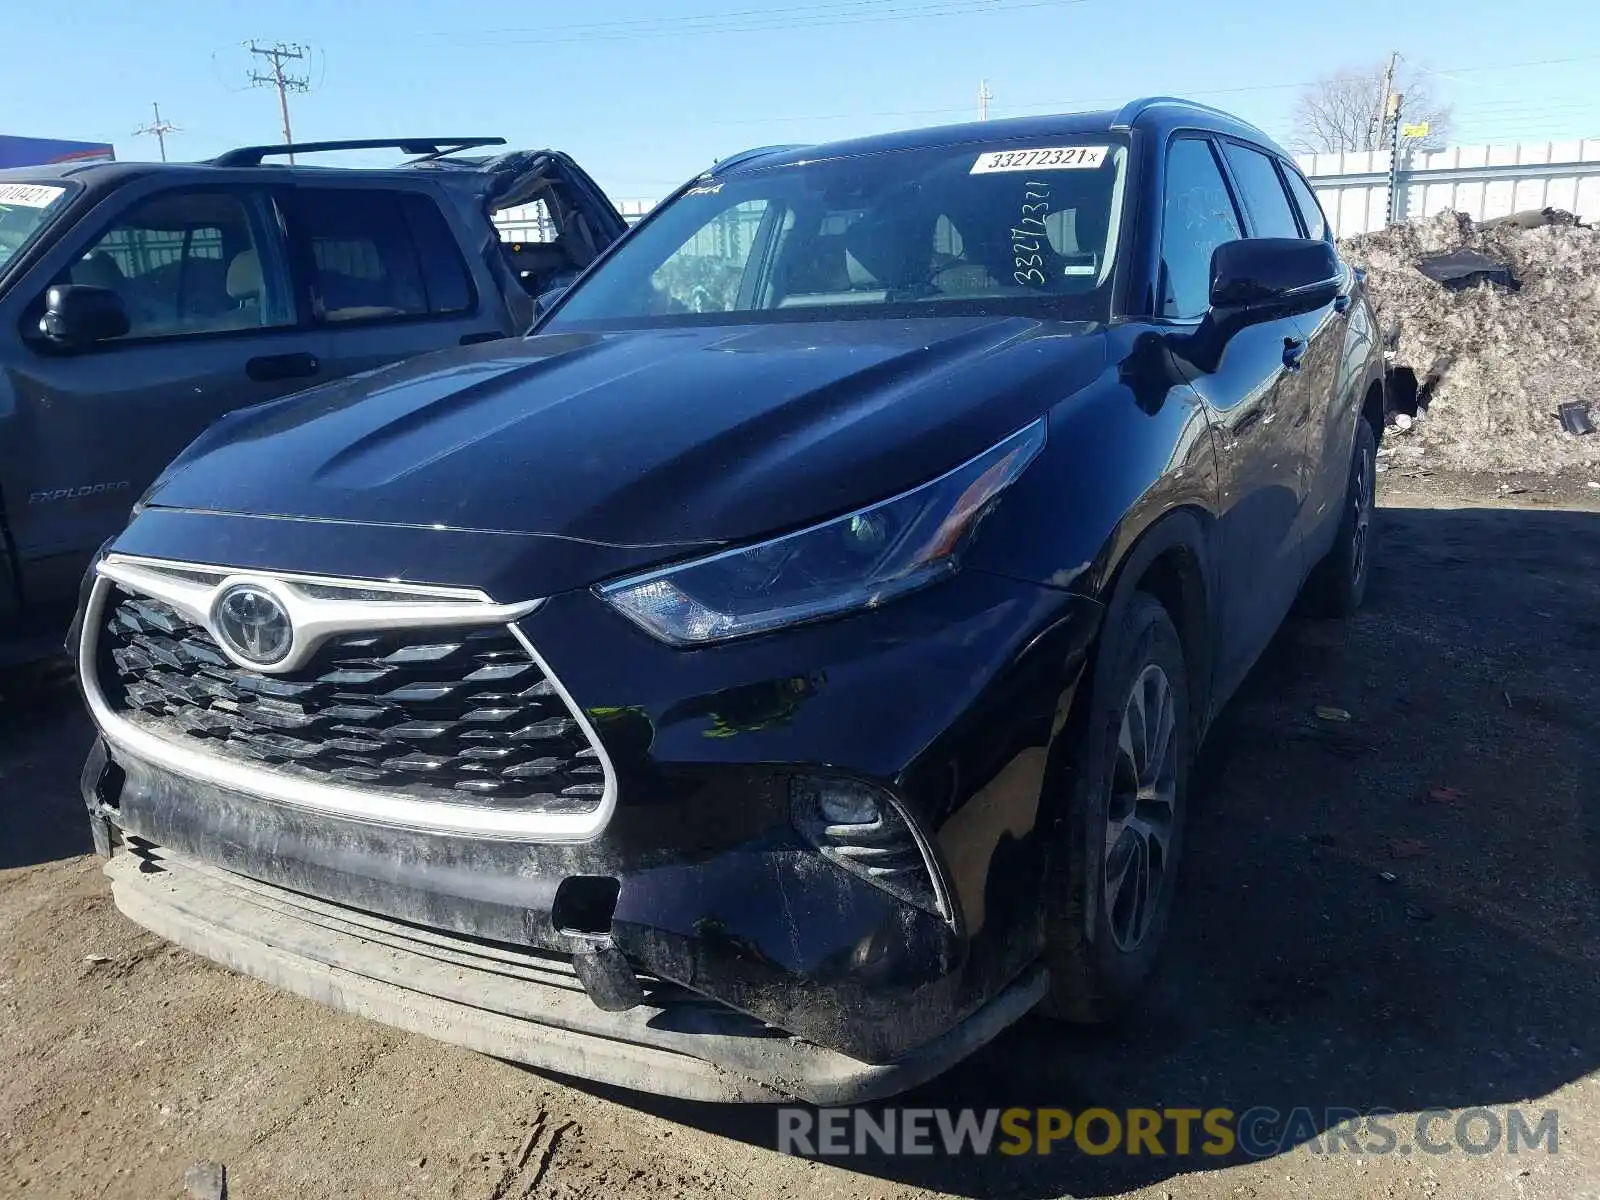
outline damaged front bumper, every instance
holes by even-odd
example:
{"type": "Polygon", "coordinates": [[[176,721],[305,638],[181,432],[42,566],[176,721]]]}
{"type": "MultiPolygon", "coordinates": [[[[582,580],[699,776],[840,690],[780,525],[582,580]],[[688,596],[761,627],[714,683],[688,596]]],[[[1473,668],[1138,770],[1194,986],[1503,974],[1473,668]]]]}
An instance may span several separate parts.
{"type": "Polygon", "coordinates": [[[1037,968],[956,1028],[893,1064],[871,1065],[747,1020],[741,1032],[732,1014],[673,984],[645,979],[639,1005],[609,1013],[593,1004],[568,957],[446,935],[329,904],[140,845],[136,853],[116,856],[107,866],[119,910],[146,928],[197,954],[322,1004],[509,1060],[621,1087],[698,1101],[765,1102],[800,1100],[819,1105],[850,1104],[892,1094],[936,1076],[1026,1013],[1043,995],[1043,972],[1037,968]]]}
{"type": "MultiPolygon", "coordinates": [[[[693,656],[645,639],[584,593],[560,594],[512,623],[468,631],[435,628],[397,639],[357,629],[304,669],[262,678],[221,659],[204,626],[205,599],[228,590],[227,570],[113,557],[101,563],[84,607],[80,676],[103,737],[84,769],[83,791],[120,908],[139,923],[203,955],[324,1003],[511,1059],[622,1086],[695,1099],[848,1103],[902,1091],[956,1063],[1031,1008],[1044,992],[1040,890],[1052,822],[1045,768],[1100,616],[1092,601],[974,571],[880,611],[693,656]],[[878,818],[867,826],[818,820],[828,789],[876,796],[878,818]],[[362,786],[363,774],[425,770],[421,791],[409,775],[362,786]],[[501,791],[494,804],[459,799],[483,780],[501,791]],[[485,774],[478,763],[526,762],[526,769],[485,774]]],[[[314,605],[349,582],[284,576],[297,601],[314,605]]]]}
{"type": "MultiPolygon", "coordinates": [[[[174,776],[123,754],[113,760],[98,746],[84,774],[85,791],[117,905],[128,918],[198,955],[331,1007],[507,1059],[608,1084],[698,1101],[848,1104],[893,1094],[932,1078],[977,1049],[1036,1005],[1046,988],[1042,968],[1030,968],[981,1006],[891,1061],[867,1061],[796,1036],[685,985],[688,980],[724,995],[761,987],[762,968],[706,928],[701,941],[619,921],[614,933],[562,932],[553,926],[562,876],[542,877],[533,847],[498,847],[523,861],[498,871],[482,860],[492,845],[454,846],[398,831],[315,818],[174,776]],[[492,929],[506,940],[463,931],[492,929]]],[[[922,1024],[904,1005],[919,1005],[929,1028],[947,1021],[958,998],[957,977],[908,990],[888,985],[869,1000],[850,987],[792,981],[788,1003],[840,1015],[858,1042],[870,1042],[877,1021],[904,1029],[922,1024]]],[[[800,885],[788,866],[773,861],[777,886],[800,885]]]]}

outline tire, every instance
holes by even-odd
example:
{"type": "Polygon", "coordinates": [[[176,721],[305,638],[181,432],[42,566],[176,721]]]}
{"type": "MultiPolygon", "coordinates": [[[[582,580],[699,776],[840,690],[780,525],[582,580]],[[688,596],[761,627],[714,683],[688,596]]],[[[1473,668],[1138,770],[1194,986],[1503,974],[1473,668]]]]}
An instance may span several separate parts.
{"type": "Polygon", "coordinates": [[[1332,617],[1347,617],[1355,613],[1363,602],[1369,578],[1374,547],[1373,516],[1375,508],[1376,440],[1370,423],[1365,418],[1358,418],[1341,521],[1332,547],[1307,581],[1301,596],[1303,610],[1313,615],[1332,617]]]}
{"type": "Polygon", "coordinates": [[[1192,731],[1185,655],[1177,632],[1165,608],[1147,593],[1135,592],[1109,616],[1096,658],[1086,718],[1081,724],[1065,807],[1056,834],[1046,888],[1046,958],[1051,989],[1040,1009],[1045,1015],[1083,1023],[1104,1022],[1133,1006],[1142,996],[1154,970],[1170,916],[1181,855],[1192,731]],[[1167,731],[1164,749],[1148,752],[1137,731],[1137,714],[1162,712],[1150,728],[1167,731]],[[1143,800],[1132,785],[1139,756],[1150,765],[1143,800]]]}

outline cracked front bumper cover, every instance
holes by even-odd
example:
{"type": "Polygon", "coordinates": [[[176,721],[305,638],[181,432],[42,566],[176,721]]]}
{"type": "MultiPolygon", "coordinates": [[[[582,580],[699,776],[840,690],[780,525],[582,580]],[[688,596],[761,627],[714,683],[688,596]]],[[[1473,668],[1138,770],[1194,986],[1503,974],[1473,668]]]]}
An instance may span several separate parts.
{"type": "Polygon", "coordinates": [[[848,1104],[893,1094],[932,1078],[977,1049],[1032,1008],[1045,992],[1045,974],[1037,967],[944,1035],[892,1063],[871,1065],[751,1021],[741,1033],[695,1031],[695,1009],[711,1002],[653,978],[641,980],[646,1003],[623,1012],[604,1012],[591,1002],[567,958],[427,929],[311,898],[133,841],[106,865],[117,907],[135,922],[197,954],[328,1006],[492,1055],[613,1085],[702,1101],[848,1104]]]}

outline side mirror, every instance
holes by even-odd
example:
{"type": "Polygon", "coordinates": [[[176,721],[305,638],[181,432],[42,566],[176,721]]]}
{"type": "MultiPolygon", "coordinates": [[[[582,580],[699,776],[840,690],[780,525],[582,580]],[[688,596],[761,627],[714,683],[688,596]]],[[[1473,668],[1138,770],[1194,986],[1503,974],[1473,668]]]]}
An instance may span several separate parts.
{"type": "Polygon", "coordinates": [[[45,311],[39,322],[40,332],[52,342],[71,349],[126,335],[132,326],[122,298],[111,289],[83,284],[52,285],[45,295],[45,311]]]}
{"type": "Polygon", "coordinates": [[[1230,241],[1217,247],[1212,255],[1210,300],[1214,316],[1221,322],[1237,324],[1302,313],[1333,302],[1343,285],[1344,268],[1333,246],[1326,241],[1282,238],[1259,238],[1230,241]]]}
{"type": "Polygon", "coordinates": [[[569,285],[552,288],[540,294],[535,301],[535,319],[541,317],[551,309],[569,289],[569,285]]]}

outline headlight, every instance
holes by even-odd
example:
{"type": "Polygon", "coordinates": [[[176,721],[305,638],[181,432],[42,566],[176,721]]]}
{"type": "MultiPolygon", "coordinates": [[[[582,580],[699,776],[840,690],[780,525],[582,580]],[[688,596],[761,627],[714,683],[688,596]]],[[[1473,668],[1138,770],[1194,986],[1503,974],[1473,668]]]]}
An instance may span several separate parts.
{"type": "Polygon", "coordinates": [[[953,573],[975,527],[997,499],[1044,447],[1047,426],[1041,418],[987,451],[929,483],[885,501],[813,527],[758,544],[597,587],[598,595],[655,637],[674,645],[691,646],[744,636],[877,605],[953,573]]]}

